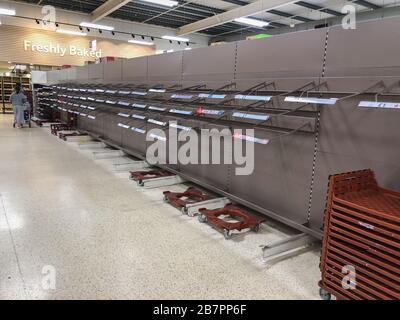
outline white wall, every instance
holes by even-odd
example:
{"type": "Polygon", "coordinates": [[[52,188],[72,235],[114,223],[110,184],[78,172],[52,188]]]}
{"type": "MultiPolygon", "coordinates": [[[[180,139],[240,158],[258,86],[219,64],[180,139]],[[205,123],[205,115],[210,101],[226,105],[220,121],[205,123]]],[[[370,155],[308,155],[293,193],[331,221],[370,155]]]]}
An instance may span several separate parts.
{"type": "MultiPolygon", "coordinates": [[[[117,19],[107,18],[103,18],[95,23],[114,26],[115,30],[131,33],[153,36],[174,35],[175,29],[157,27],[146,24],[136,23],[117,19]]],[[[42,6],[28,4],[11,1],[0,1],[0,7],[4,8],[15,9],[17,16],[25,16],[40,19],[44,18],[44,14],[41,13],[42,6]]],[[[56,21],[78,25],[83,21],[90,22],[90,16],[87,14],[68,11],[56,8],[56,21]]],[[[1,24],[18,26],[39,29],[44,27],[38,24],[33,20],[22,19],[14,17],[0,16],[1,24]]],[[[155,39],[156,50],[163,50],[174,49],[175,51],[184,49],[187,44],[179,45],[174,41],[171,45],[168,40],[159,40],[155,39]]],[[[209,37],[198,34],[192,34],[187,37],[196,44],[190,44],[194,48],[208,46],[209,37]]],[[[100,35],[97,30],[91,30],[97,37],[108,38],[126,41],[133,38],[129,35],[122,35],[117,33],[113,37],[110,32],[104,31],[100,35]]],[[[70,29],[72,27],[63,26],[59,27],[70,29]]],[[[75,31],[80,31],[77,27],[75,31]]]]}

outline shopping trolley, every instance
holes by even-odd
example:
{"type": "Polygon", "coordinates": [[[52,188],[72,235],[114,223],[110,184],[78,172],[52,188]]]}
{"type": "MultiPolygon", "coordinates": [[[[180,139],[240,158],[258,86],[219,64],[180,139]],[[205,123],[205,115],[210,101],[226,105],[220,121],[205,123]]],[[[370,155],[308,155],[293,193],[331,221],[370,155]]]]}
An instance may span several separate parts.
{"type": "MultiPolygon", "coordinates": [[[[29,102],[27,102],[23,105],[24,107],[24,118],[25,122],[24,124],[29,126],[30,129],[32,127],[31,120],[32,114],[32,110],[30,105],[29,102]]],[[[15,120],[14,118],[13,126],[15,129],[16,124],[15,120]]]]}

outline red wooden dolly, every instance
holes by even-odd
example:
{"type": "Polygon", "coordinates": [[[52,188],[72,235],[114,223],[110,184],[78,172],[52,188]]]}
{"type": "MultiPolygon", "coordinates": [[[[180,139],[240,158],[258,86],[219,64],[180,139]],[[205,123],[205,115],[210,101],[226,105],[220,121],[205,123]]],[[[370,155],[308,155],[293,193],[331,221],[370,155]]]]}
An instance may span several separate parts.
{"type": "Polygon", "coordinates": [[[204,193],[200,190],[193,187],[189,187],[185,192],[178,193],[167,191],[163,192],[164,196],[164,201],[169,203],[173,206],[182,211],[183,214],[187,214],[186,205],[189,204],[210,200],[211,198],[210,196],[204,193]]]}
{"type": "Polygon", "coordinates": [[[54,135],[58,135],[58,131],[71,130],[72,130],[71,126],[66,124],[60,123],[56,123],[58,124],[52,124],[50,125],[51,129],[51,133],[54,135]]]}
{"type": "Polygon", "coordinates": [[[71,133],[59,133],[59,138],[65,141],[67,141],[67,137],[71,137],[86,136],[86,134],[82,134],[77,132],[73,132],[71,133]]]}
{"type": "Polygon", "coordinates": [[[199,209],[199,214],[198,218],[200,222],[207,222],[211,225],[217,229],[222,230],[224,235],[225,239],[230,239],[232,235],[231,232],[232,230],[236,230],[240,231],[244,229],[250,229],[255,232],[258,232],[260,224],[266,220],[253,216],[248,213],[233,205],[229,204],[224,207],[219,209],[210,210],[203,208],[199,209]],[[224,220],[221,216],[229,216],[233,218],[238,221],[232,222],[224,220]]]}
{"type": "Polygon", "coordinates": [[[159,169],[152,169],[154,170],[144,171],[140,171],[130,172],[130,179],[138,182],[139,185],[141,185],[144,179],[145,180],[152,179],[161,177],[172,176],[173,174],[165,170],[159,169]]]}

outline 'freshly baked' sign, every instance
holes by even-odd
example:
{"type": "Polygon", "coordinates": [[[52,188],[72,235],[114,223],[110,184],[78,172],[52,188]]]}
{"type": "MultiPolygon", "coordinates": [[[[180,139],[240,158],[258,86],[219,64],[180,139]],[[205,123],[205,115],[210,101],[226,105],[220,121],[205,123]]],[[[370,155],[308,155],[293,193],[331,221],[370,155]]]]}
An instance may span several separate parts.
{"type": "Polygon", "coordinates": [[[58,43],[45,43],[47,44],[39,43],[35,43],[28,40],[24,40],[23,45],[25,51],[29,51],[34,52],[45,54],[52,54],[57,55],[61,57],[70,56],[74,56],[92,58],[100,58],[102,55],[101,49],[97,50],[93,50],[89,48],[84,48],[73,45],[63,46],[58,43]]]}

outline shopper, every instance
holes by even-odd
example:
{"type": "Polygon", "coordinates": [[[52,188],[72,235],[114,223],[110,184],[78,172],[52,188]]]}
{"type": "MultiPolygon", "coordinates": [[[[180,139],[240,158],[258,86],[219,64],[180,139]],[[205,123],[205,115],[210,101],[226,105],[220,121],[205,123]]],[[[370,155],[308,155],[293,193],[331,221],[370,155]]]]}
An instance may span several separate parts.
{"type": "Polygon", "coordinates": [[[24,116],[25,105],[27,102],[27,98],[21,89],[21,84],[17,83],[13,92],[10,97],[10,103],[12,103],[14,115],[14,124],[18,129],[22,128],[25,121],[24,116]]]}

